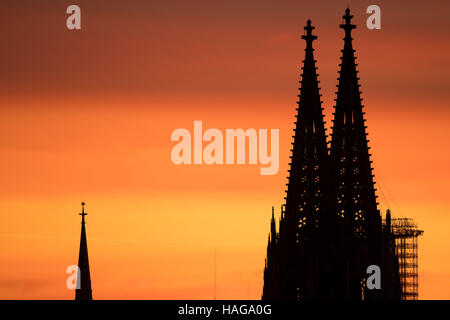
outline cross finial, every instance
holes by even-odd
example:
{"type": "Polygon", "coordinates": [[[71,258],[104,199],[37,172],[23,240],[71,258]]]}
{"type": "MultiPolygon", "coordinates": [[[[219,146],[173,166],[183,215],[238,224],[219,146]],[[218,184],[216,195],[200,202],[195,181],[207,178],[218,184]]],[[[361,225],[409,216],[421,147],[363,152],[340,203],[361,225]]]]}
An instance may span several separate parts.
{"type": "Polygon", "coordinates": [[[84,222],[84,218],[86,214],[87,216],[87,213],[85,213],[84,208],[85,203],[83,202],[81,203],[82,207],[82,212],[78,214],[82,216],[82,222],[84,222]]]}
{"type": "Polygon", "coordinates": [[[345,11],[345,15],[343,16],[342,16],[345,22],[345,24],[341,24],[340,27],[341,28],[345,30],[346,33],[349,37],[352,29],[356,28],[356,25],[351,24],[351,20],[353,17],[354,16],[350,14],[350,9],[347,7],[345,11]]]}
{"type": "Polygon", "coordinates": [[[317,39],[317,36],[311,34],[313,29],[314,31],[315,27],[311,26],[311,21],[309,18],[307,21],[307,25],[304,27],[305,33],[301,38],[307,41],[307,43],[312,43],[313,40],[317,39]]]}

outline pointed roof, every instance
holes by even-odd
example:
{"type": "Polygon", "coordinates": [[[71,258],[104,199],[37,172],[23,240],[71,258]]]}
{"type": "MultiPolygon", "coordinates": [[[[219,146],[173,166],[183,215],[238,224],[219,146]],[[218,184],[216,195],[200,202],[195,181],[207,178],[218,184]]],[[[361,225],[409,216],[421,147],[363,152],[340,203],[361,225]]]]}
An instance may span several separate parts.
{"type": "Polygon", "coordinates": [[[80,288],[77,288],[76,291],[75,300],[92,300],[92,294],[90,274],[87,244],[86,236],[85,219],[86,214],[84,208],[85,203],[82,201],[82,212],[79,214],[82,216],[81,229],[80,247],[79,251],[78,272],[79,270],[78,276],[80,280],[76,282],[80,284],[80,288]]]}
{"type": "Polygon", "coordinates": [[[352,44],[351,31],[357,27],[351,21],[353,17],[350,13],[350,9],[346,8],[343,18],[344,23],[340,26],[345,32],[339,75],[337,95],[334,116],[331,149],[331,157],[335,172],[335,183],[337,195],[337,215],[344,223],[346,230],[351,231],[358,237],[364,237],[373,226],[379,223],[379,216],[376,199],[368,143],[361,95],[355,54],[352,44]]]}
{"type": "Polygon", "coordinates": [[[314,28],[308,18],[305,28],[304,34],[301,38],[306,41],[305,53],[300,84],[300,91],[294,133],[294,139],[291,158],[286,195],[286,213],[280,226],[280,238],[284,228],[290,229],[295,228],[301,229],[305,232],[294,232],[298,234],[310,233],[319,223],[320,212],[324,209],[323,204],[325,199],[323,195],[327,189],[329,174],[328,169],[329,165],[327,144],[322,104],[315,58],[314,57],[313,41],[318,37],[312,34],[314,28]]]}

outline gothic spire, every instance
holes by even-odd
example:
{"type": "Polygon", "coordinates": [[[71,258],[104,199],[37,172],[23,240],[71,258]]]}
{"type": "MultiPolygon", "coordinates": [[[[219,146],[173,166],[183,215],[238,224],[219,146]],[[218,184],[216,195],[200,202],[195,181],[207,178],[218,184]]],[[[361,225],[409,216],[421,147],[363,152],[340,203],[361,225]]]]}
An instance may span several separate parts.
{"type": "Polygon", "coordinates": [[[286,199],[286,211],[285,220],[292,220],[292,225],[297,227],[299,225],[305,230],[304,235],[312,231],[318,224],[319,213],[324,191],[327,187],[322,188],[327,182],[326,166],[328,168],[328,153],[321,102],[321,95],[319,91],[319,84],[315,63],[312,44],[318,37],[311,33],[314,29],[309,19],[304,29],[305,33],[302,37],[306,43],[304,64],[302,70],[301,83],[295,126],[296,124],[294,139],[291,158],[286,199]]]}
{"type": "Polygon", "coordinates": [[[347,231],[351,232],[357,237],[366,237],[369,230],[380,219],[377,205],[367,137],[360,87],[358,75],[356,60],[352,43],[351,31],[357,27],[351,23],[352,16],[348,7],[343,18],[345,22],[339,26],[345,31],[344,46],[342,53],[339,75],[339,81],[334,115],[331,151],[332,162],[335,166],[335,173],[337,194],[338,218],[346,224],[347,231]]]}
{"type": "Polygon", "coordinates": [[[81,230],[80,247],[79,251],[78,272],[77,278],[79,276],[80,280],[76,282],[80,284],[80,288],[77,288],[76,291],[75,300],[92,300],[92,293],[90,275],[88,254],[85,225],[85,218],[86,214],[84,208],[85,203],[82,201],[82,212],[78,215],[82,215],[81,230]]]}
{"type": "MultiPolygon", "coordinates": [[[[363,108],[358,75],[355,53],[352,44],[351,31],[357,27],[351,23],[352,16],[348,7],[343,17],[344,21],[340,26],[345,32],[339,75],[337,95],[334,113],[332,140],[330,156],[333,166],[333,172],[336,212],[340,237],[344,270],[341,270],[343,274],[352,274],[351,279],[344,280],[343,297],[353,299],[361,299],[362,295],[361,282],[364,278],[367,266],[373,264],[380,265],[380,247],[381,217],[378,211],[371,165],[363,108]],[[352,253],[345,249],[350,247],[355,248],[352,253]]],[[[369,298],[367,293],[364,298],[369,298]]]]}
{"type": "Polygon", "coordinates": [[[303,64],[298,105],[291,153],[291,158],[286,195],[285,212],[280,222],[279,239],[279,244],[281,267],[281,286],[280,291],[282,299],[295,299],[312,297],[317,294],[318,269],[318,264],[317,248],[321,223],[333,212],[328,208],[329,200],[330,174],[328,153],[321,97],[314,56],[313,41],[318,38],[312,33],[314,29],[309,19],[304,28],[305,32],[301,38],[306,42],[303,64]]]}

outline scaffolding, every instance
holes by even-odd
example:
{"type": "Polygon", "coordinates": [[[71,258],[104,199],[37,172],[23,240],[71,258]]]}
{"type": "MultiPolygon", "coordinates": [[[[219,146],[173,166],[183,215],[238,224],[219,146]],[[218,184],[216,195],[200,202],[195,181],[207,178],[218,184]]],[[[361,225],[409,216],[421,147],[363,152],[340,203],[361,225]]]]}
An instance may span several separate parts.
{"type": "Polygon", "coordinates": [[[393,218],[391,226],[392,228],[392,233],[395,240],[396,254],[398,258],[401,290],[401,300],[418,300],[418,237],[423,234],[423,230],[419,230],[417,225],[412,218],[393,218]]]}

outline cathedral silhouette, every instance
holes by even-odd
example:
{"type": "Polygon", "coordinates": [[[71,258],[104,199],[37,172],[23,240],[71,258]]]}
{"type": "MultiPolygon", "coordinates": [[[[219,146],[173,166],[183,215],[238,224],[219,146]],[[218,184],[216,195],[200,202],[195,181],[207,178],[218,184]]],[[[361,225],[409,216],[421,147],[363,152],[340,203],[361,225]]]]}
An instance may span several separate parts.
{"type": "MultiPolygon", "coordinates": [[[[328,146],[320,91],[314,56],[313,41],[318,38],[312,33],[314,28],[308,19],[302,38],[306,44],[292,147],[285,203],[281,208],[281,215],[277,232],[274,209],[272,213],[264,273],[263,300],[307,300],[330,299],[363,300],[399,300],[418,299],[418,277],[417,238],[423,233],[410,218],[392,218],[389,209],[383,221],[378,206],[367,136],[355,54],[352,44],[351,32],[356,26],[350,22],[353,17],[347,7],[341,26],[345,33],[339,75],[330,149],[328,146]],[[374,288],[367,286],[370,270],[380,270],[380,284],[374,288]]],[[[84,201],[81,214],[81,232],[75,300],[92,300],[92,293],[86,234],[84,201]]]]}
{"type": "MultiPolygon", "coordinates": [[[[366,300],[396,300],[417,297],[417,263],[415,259],[415,277],[410,285],[406,278],[409,274],[400,272],[399,257],[402,253],[396,247],[396,241],[399,237],[394,231],[389,210],[383,223],[378,207],[367,136],[355,54],[352,44],[352,30],[357,27],[351,23],[353,17],[347,7],[341,26],[345,33],[335,103],[330,150],[328,147],[319,83],[315,65],[313,43],[318,37],[312,34],[314,28],[308,19],[302,39],[306,41],[305,56],[295,125],[285,203],[282,207],[278,233],[273,208],[264,274],[263,300],[306,300],[329,299],[366,300]],[[381,278],[381,288],[368,288],[366,284],[368,276],[367,267],[374,266],[379,267],[381,278]],[[415,286],[409,294],[406,286],[415,286]]],[[[416,231],[415,239],[423,231],[416,231]]]]}

